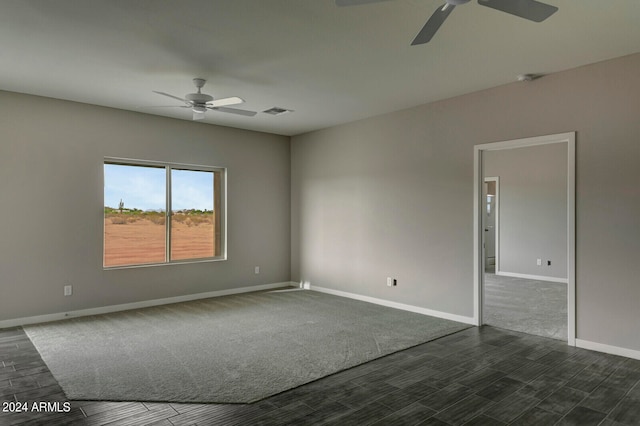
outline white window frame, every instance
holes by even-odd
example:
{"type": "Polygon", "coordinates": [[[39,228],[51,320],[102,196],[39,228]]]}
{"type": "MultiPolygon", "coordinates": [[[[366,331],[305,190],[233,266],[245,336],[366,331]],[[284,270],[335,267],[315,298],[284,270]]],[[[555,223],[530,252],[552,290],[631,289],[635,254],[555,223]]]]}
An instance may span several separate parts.
{"type": "MultiPolygon", "coordinates": [[[[165,210],[165,261],[161,262],[108,266],[104,266],[105,230],[103,224],[103,270],[134,268],[179,264],[210,262],[227,260],[226,234],[227,234],[226,218],[227,168],[221,167],[145,160],[111,157],[105,157],[103,161],[103,169],[105,164],[146,167],[164,168],[166,179],[165,189],[166,193],[165,210]],[[214,243],[219,246],[220,254],[212,257],[187,259],[171,260],[171,170],[181,170],[211,172],[218,173],[219,182],[214,183],[214,208],[216,220],[219,224],[214,224],[214,243]]],[[[104,185],[104,171],[103,173],[103,189],[104,185]]],[[[103,192],[103,206],[104,204],[104,190],[103,192]]]]}

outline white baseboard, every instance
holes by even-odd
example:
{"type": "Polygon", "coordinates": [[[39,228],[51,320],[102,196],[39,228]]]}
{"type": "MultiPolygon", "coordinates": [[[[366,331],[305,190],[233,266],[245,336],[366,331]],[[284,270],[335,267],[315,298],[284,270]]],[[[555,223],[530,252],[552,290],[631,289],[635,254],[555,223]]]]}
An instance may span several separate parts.
{"type": "Polygon", "coordinates": [[[5,320],[0,321],[0,329],[25,325],[56,321],[71,318],[110,313],[129,310],[169,304],[209,298],[272,289],[293,286],[297,287],[298,283],[288,282],[276,283],[214,291],[173,297],[108,306],[80,310],[13,319],[5,320]]]}
{"type": "Polygon", "coordinates": [[[564,278],[560,278],[545,276],[534,275],[500,271],[496,271],[495,275],[502,276],[520,278],[528,279],[532,280],[552,282],[563,283],[567,284],[569,279],[564,278]]]}
{"type": "Polygon", "coordinates": [[[576,346],[580,348],[596,351],[640,360],[640,351],[621,347],[615,346],[594,342],[584,340],[580,339],[575,339],[576,346]]]}
{"type": "Polygon", "coordinates": [[[449,320],[472,325],[476,325],[476,322],[473,317],[462,316],[415,306],[362,295],[316,286],[310,286],[310,290],[353,299],[376,304],[393,308],[421,314],[449,320]]]}

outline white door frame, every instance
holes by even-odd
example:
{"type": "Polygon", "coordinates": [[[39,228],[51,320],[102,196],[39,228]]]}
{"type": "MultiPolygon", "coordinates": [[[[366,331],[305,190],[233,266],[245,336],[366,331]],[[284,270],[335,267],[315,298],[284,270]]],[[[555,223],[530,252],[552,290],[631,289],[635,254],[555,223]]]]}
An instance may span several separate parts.
{"type": "MultiPolygon", "coordinates": [[[[495,200],[494,207],[494,233],[495,267],[495,271],[496,273],[500,271],[499,264],[500,264],[499,239],[500,231],[499,224],[500,204],[499,206],[500,198],[500,179],[499,175],[494,177],[484,177],[482,182],[495,182],[496,188],[495,200]]],[[[483,257],[483,263],[484,261],[484,255],[483,257]]]]}
{"type": "Polygon", "coordinates": [[[476,145],[474,147],[474,300],[474,323],[479,326],[483,323],[482,309],[483,299],[484,261],[482,251],[483,236],[484,232],[482,210],[484,204],[482,198],[482,186],[484,182],[483,159],[483,152],[486,151],[517,148],[558,143],[567,143],[567,270],[567,311],[568,319],[567,324],[568,344],[575,347],[576,333],[576,312],[575,251],[575,132],[557,134],[476,145]]]}

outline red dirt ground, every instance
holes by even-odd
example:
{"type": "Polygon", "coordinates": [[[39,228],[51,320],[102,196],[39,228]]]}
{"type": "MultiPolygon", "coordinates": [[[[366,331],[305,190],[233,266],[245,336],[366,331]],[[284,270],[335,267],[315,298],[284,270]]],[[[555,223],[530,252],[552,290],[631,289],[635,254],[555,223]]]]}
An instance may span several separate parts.
{"type": "MultiPolygon", "coordinates": [[[[113,224],[110,218],[105,218],[104,266],[108,267],[113,266],[165,262],[165,226],[161,224],[155,224],[149,220],[142,219],[122,224],[113,224]]],[[[197,225],[174,222],[172,228],[172,260],[191,259],[213,257],[214,253],[214,227],[212,223],[201,223],[197,225]]]]}

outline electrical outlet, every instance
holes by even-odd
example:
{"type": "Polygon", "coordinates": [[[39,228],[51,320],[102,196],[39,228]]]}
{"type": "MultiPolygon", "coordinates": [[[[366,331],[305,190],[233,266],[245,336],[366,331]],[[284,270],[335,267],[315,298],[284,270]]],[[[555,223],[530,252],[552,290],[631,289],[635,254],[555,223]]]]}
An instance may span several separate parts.
{"type": "Polygon", "coordinates": [[[547,262],[547,266],[551,266],[551,262],[549,259],[547,262]]]}
{"type": "Polygon", "coordinates": [[[397,286],[397,279],[393,279],[393,286],[397,286]]]}
{"type": "Polygon", "coordinates": [[[259,266],[255,266],[254,268],[254,272],[255,274],[259,274],[260,272],[260,268],[259,266]]]}
{"type": "Polygon", "coordinates": [[[542,259],[538,258],[537,261],[537,266],[542,266],[542,259]]]}
{"type": "Polygon", "coordinates": [[[72,294],[72,285],[65,285],[64,288],[64,296],[71,296],[72,294]]]}
{"type": "Polygon", "coordinates": [[[393,279],[391,277],[387,277],[386,285],[389,287],[392,287],[393,285],[393,279]]]}

